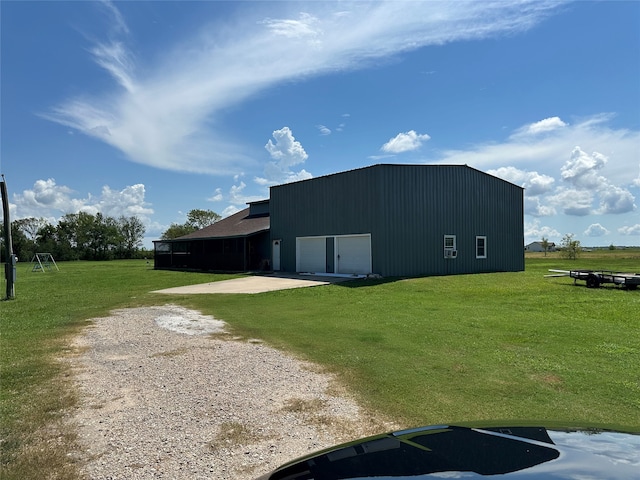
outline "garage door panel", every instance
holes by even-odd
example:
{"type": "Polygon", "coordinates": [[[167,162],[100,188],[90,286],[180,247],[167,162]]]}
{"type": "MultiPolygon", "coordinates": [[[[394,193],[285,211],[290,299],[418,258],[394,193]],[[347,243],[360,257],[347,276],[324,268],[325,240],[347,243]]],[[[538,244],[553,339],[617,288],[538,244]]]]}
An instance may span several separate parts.
{"type": "Polygon", "coordinates": [[[337,273],[356,274],[367,274],[371,273],[371,239],[370,235],[361,235],[357,236],[352,236],[336,237],[336,245],[337,273]]]}
{"type": "Polygon", "coordinates": [[[297,272],[313,272],[317,273],[326,271],[326,242],[325,237],[320,237],[318,238],[298,238],[297,267],[297,272]]]}

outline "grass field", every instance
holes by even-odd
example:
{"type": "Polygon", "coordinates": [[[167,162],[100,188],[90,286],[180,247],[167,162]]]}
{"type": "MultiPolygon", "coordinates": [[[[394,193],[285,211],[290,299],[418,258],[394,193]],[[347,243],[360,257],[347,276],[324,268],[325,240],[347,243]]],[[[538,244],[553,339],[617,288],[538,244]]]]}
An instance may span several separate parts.
{"type": "Polygon", "coordinates": [[[614,287],[588,289],[567,278],[543,278],[549,268],[587,268],[640,272],[640,249],[586,252],[576,261],[562,260],[555,254],[527,256],[525,272],[349,282],[327,286],[248,295],[158,296],[149,290],[230,278],[220,275],[154,271],[143,261],[61,263],[59,272],[33,273],[24,265],[19,266],[15,300],[0,302],[0,395],[2,468],[0,478],[37,478],[47,471],[49,478],[78,478],[75,468],[66,455],[75,435],[59,419],[77,401],[64,363],[57,360],[68,352],[68,339],[91,319],[115,308],[172,302],[198,309],[227,321],[235,334],[258,339],[326,366],[346,382],[361,402],[404,425],[490,420],[596,424],[640,432],[640,292],[614,287]]]}

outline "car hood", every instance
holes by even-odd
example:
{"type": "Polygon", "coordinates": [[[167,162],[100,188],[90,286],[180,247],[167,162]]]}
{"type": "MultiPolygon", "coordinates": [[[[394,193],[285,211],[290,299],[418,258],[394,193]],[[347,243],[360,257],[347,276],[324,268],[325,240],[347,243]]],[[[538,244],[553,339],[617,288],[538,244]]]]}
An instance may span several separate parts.
{"type": "Polygon", "coordinates": [[[471,427],[439,425],[399,431],[370,437],[324,450],[296,460],[256,480],[328,480],[367,479],[386,480],[440,478],[473,478],[495,475],[526,479],[640,479],[640,435],[606,430],[588,429],[549,429],[542,427],[471,427]]]}

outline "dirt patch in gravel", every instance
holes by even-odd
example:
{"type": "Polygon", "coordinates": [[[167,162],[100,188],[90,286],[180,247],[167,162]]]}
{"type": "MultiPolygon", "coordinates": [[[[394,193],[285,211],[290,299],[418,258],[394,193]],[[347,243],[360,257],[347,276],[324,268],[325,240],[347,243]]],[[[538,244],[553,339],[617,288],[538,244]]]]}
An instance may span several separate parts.
{"type": "Polygon", "coordinates": [[[70,422],[78,433],[79,452],[71,453],[80,463],[85,477],[93,479],[253,479],[294,458],[348,440],[395,428],[359,406],[336,380],[316,365],[302,361],[258,342],[224,335],[225,322],[178,306],[166,306],[116,310],[109,317],[96,319],[75,342],[71,361],[81,401],[70,422]]]}

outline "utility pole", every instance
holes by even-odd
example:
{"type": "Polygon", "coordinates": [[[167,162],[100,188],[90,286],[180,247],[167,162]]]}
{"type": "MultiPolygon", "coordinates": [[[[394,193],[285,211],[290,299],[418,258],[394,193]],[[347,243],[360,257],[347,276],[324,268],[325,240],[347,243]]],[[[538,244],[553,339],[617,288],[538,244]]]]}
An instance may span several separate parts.
{"type": "Polygon", "coordinates": [[[16,277],[16,262],[17,260],[13,253],[11,233],[11,225],[9,207],[9,200],[4,175],[2,175],[2,179],[0,182],[0,193],[2,201],[3,209],[4,240],[6,255],[5,272],[6,282],[6,299],[14,299],[15,295],[15,290],[14,285],[16,277]]]}

